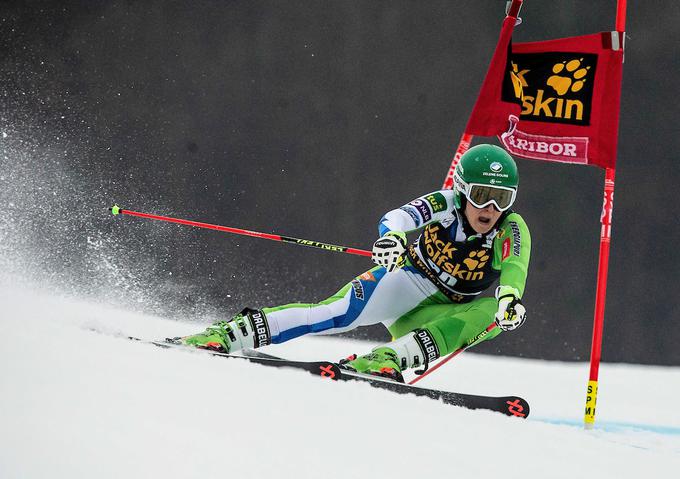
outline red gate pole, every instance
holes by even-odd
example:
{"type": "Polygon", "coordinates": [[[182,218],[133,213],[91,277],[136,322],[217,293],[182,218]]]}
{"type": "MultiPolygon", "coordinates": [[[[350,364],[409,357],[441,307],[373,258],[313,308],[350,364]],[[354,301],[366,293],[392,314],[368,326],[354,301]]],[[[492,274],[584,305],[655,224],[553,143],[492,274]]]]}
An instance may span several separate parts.
{"type": "MultiPolygon", "coordinates": [[[[584,419],[584,425],[586,429],[594,428],[597,397],[599,368],[602,346],[604,315],[605,309],[612,222],[614,190],[615,182],[615,168],[606,168],[605,176],[603,210],[601,216],[601,228],[597,284],[591,352],[589,381],[588,381],[584,419]]],[[[616,30],[625,35],[626,0],[617,0],[616,30]]]]}
{"type": "MultiPolygon", "coordinates": [[[[454,173],[456,167],[461,157],[470,147],[474,137],[471,133],[464,132],[460,140],[454,156],[452,160],[443,184],[442,189],[452,189],[454,173]]],[[[519,23],[517,20],[524,0],[509,0],[506,5],[506,17],[514,17],[516,22],[515,25],[519,23]]]]}
{"type": "Polygon", "coordinates": [[[464,133],[461,137],[460,141],[455,153],[443,184],[442,189],[453,189],[453,180],[455,169],[463,154],[469,149],[472,142],[474,136],[468,133],[464,133]]]}

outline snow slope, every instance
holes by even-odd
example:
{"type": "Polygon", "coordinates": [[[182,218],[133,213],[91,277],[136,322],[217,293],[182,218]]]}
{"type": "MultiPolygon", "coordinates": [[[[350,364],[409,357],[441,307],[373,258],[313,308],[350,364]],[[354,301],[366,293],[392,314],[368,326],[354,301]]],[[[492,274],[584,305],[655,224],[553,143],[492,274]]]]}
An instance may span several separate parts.
{"type": "MultiPolygon", "coordinates": [[[[523,395],[532,404],[532,418],[524,421],[487,412],[463,410],[423,398],[400,396],[359,383],[332,383],[292,370],[278,370],[176,350],[163,350],[123,339],[118,334],[156,338],[195,331],[195,326],[28,291],[1,287],[0,300],[0,478],[125,478],[148,477],[179,478],[326,478],[441,476],[473,478],[574,478],[588,475],[595,478],[625,478],[656,474],[674,478],[680,466],[680,419],[674,400],[680,396],[680,368],[603,364],[601,374],[597,429],[585,432],[581,425],[587,370],[585,363],[553,363],[465,353],[420,384],[471,393],[523,395]]],[[[270,348],[270,352],[300,359],[336,358],[368,349],[366,344],[324,337],[306,339],[270,348]]]]}

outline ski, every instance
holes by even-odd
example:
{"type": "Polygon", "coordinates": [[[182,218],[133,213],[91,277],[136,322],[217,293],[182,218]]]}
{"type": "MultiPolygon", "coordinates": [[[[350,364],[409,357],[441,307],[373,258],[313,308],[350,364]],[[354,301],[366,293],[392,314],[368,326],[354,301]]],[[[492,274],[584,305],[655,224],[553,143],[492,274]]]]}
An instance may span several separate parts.
{"type": "Polygon", "coordinates": [[[261,353],[246,355],[249,350],[241,354],[229,354],[211,350],[189,347],[180,344],[174,343],[169,339],[165,341],[146,341],[129,335],[129,339],[149,344],[166,349],[178,349],[226,358],[232,358],[244,360],[254,363],[272,367],[284,367],[304,370],[316,375],[333,379],[337,379],[340,374],[339,366],[334,363],[322,361],[311,362],[287,360],[261,353]]]}
{"type": "Polygon", "coordinates": [[[239,359],[266,366],[300,369],[320,377],[333,380],[348,381],[363,381],[374,387],[391,391],[400,394],[411,394],[440,401],[444,403],[469,409],[481,409],[494,411],[510,416],[525,418],[529,415],[530,407],[526,400],[518,396],[506,396],[498,397],[467,394],[413,386],[377,376],[363,374],[341,368],[337,363],[328,361],[300,361],[290,360],[271,355],[254,350],[245,350],[237,354],[229,354],[203,349],[189,348],[183,345],[167,341],[146,341],[130,336],[129,339],[168,349],[182,349],[227,358],[239,359]]]}
{"type": "MultiPolygon", "coordinates": [[[[401,394],[413,394],[426,397],[469,409],[486,409],[517,417],[526,418],[529,414],[530,407],[526,400],[517,396],[511,396],[497,397],[459,393],[419,387],[397,382],[389,379],[347,370],[342,368],[335,363],[319,363],[323,365],[332,364],[339,370],[340,376],[331,379],[342,380],[355,380],[368,382],[374,387],[385,389],[401,394]]],[[[244,358],[256,360],[260,359],[286,361],[285,359],[274,356],[256,350],[248,349],[243,351],[244,358]]],[[[324,373],[317,370],[312,372],[325,377],[324,373]]]]}

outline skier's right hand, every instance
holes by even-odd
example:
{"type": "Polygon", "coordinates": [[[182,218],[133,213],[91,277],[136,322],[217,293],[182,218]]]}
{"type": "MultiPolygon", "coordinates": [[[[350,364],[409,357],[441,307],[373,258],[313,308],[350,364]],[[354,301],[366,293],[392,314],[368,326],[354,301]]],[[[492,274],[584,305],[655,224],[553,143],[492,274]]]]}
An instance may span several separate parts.
{"type": "Polygon", "coordinates": [[[520,327],[525,322],[526,316],[526,310],[519,298],[519,291],[513,287],[501,285],[497,287],[495,294],[498,300],[498,310],[495,316],[495,321],[497,326],[504,331],[511,331],[520,327]]]}
{"type": "Polygon", "coordinates": [[[398,231],[390,231],[381,237],[374,243],[372,251],[372,258],[373,262],[386,268],[389,273],[401,267],[404,263],[404,254],[406,250],[407,241],[405,233],[398,231]]]}

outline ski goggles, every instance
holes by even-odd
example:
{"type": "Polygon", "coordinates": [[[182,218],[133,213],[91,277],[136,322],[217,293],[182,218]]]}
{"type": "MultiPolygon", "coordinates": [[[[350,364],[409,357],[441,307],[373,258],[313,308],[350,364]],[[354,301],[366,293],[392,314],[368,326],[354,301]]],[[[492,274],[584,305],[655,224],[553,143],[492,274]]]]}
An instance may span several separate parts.
{"type": "Polygon", "coordinates": [[[505,211],[511,207],[515,200],[516,194],[516,190],[512,188],[472,183],[466,183],[458,178],[458,186],[470,203],[477,208],[484,208],[492,203],[500,212],[505,211]]]}

